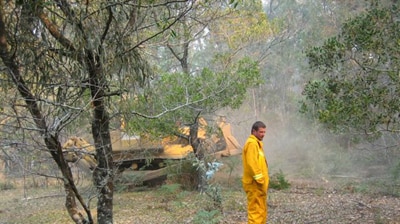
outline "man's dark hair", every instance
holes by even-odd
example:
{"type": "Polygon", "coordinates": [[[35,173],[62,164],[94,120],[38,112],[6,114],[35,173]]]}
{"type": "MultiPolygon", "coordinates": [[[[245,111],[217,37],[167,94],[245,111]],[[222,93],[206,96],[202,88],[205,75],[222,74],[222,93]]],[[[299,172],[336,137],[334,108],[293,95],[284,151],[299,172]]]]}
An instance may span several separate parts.
{"type": "Polygon", "coordinates": [[[261,121],[257,121],[253,124],[252,129],[251,131],[255,130],[253,131],[258,131],[259,128],[266,128],[266,125],[261,121]]]}

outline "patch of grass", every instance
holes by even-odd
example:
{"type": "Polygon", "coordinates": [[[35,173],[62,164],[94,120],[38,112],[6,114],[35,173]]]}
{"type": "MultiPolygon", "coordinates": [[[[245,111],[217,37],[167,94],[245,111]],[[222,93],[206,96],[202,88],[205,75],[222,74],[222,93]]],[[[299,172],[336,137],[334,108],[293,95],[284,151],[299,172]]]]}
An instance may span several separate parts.
{"type": "Polygon", "coordinates": [[[354,190],[355,192],[360,193],[365,193],[363,194],[370,192],[370,189],[369,184],[368,184],[364,182],[361,183],[357,185],[355,185],[354,190]]]}
{"type": "Polygon", "coordinates": [[[315,194],[319,196],[323,196],[325,192],[325,189],[322,187],[317,187],[315,190],[315,194]]]}
{"type": "Polygon", "coordinates": [[[63,223],[67,224],[69,223],[73,224],[73,222],[71,218],[70,218],[65,210],[59,209],[61,210],[43,210],[39,213],[35,213],[30,216],[18,221],[16,220],[15,219],[15,223],[63,223]]]}
{"type": "Polygon", "coordinates": [[[273,189],[280,190],[288,189],[291,185],[286,178],[282,171],[281,170],[277,173],[273,174],[270,178],[269,188],[273,189]]]}
{"type": "Polygon", "coordinates": [[[224,191],[223,203],[223,207],[224,211],[232,211],[247,212],[247,206],[245,193],[242,191],[234,191],[226,189],[224,191]],[[244,200],[238,200],[238,198],[242,198],[244,200]]]}
{"type": "Polygon", "coordinates": [[[399,197],[400,195],[400,191],[399,182],[387,180],[381,180],[375,181],[373,180],[366,183],[371,188],[370,193],[373,193],[383,195],[387,195],[399,197]]]}
{"type": "Polygon", "coordinates": [[[222,200],[223,202],[221,188],[219,185],[208,185],[206,191],[204,192],[211,200],[213,205],[213,209],[215,209],[219,211],[222,211],[222,200]]]}
{"type": "Polygon", "coordinates": [[[13,183],[7,182],[0,182],[0,190],[9,190],[16,189],[16,187],[13,183]]]}
{"type": "Polygon", "coordinates": [[[157,189],[157,195],[160,195],[158,196],[164,199],[162,200],[168,201],[177,199],[180,194],[181,190],[181,185],[176,183],[174,184],[166,184],[157,189]]]}
{"type": "Polygon", "coordinates": [[[207,211],[205,210],[199,210],[201,211],[197,212],[193,220],[193,223],[196,224],[218,224],[222,218],[220,211],[216,210],[207,211]]]}
{"type": "Polygon", "coordinates": [[[388,220],[386,220],[384,216],[382,216],[380,209],[375,208],[374,211],[374,223],[377,224],[382,224],[389,223],[388,220]]]}
{"type": "Polygon", "coordinates": [[[366,180],[362,180],[355,182],[347,182],[343,183],[341,187],[339,189],[343,190],[345,192],[354,193],[371,194],[386,195],[398,197],[400,196],[400,188],[399,188],[397,183],[386,179],[370,179],[366,180]]]}

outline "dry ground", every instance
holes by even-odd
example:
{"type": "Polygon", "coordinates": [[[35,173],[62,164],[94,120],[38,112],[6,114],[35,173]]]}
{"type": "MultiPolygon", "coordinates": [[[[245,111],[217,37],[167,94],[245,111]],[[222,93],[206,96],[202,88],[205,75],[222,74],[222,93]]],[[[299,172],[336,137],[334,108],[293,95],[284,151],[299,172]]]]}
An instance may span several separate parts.
{"type": "MultiPolygon", "coordinates": [[[[400,223],[400,197],[378,194],[373,194],[357,190],[352,183],[343,185],[332,181],[298,180],[287,178],[291,184],[290,189],[278,191],[270,189],[268,198],[269,216],[268,224],[281,223],[299,223],[366,224],[364,223],[389,224],[400,223]]],[[[215,215],[215,210],[209,196],[190,191],[185,191],[174,188],[170,185],[166,187],[159,187],[138,191],[123,191],[115,193],[114,202],[114,224],[189,223],[218,223],[214,221],[219,219],[219,223],[246,223],[246,210],[245,195],[240,186],[240,178],[231,176],[226,172],[220,172],[218,178],[230,181],[221,183],[223,210],[222,215],[215,215]]],[[[35,223],[72,223],[63,206],[64,202],[64,194],[62,188],[53,186],[44,188],[29,188],[24,192],[22,188],[1,191],[0,208],[0,224],[35,223]]],[[[83,188],[84,196],[89,196],[90,188],[83,188]]],[[[94,200],[89,205],[94,208],[97,204],[94,200]]],[[[93,211],[95,217],[95,209],[93,211]]]]}
{"type": "MultiPolygon", "coordinates": [[[[400,198],[378,195],[371,195],[337,190],[323,186],[317,186],[313,183],[292,182],[292,187],[288,190],[280,191],[270,190],[269,195],[269,223],[366,223],[389,224],[400,223],[400,198]]],[[[201,210],[212,210],[212,206],[209,202],[208,196],[194,192],[182,191],[178,190],[173,193],[155,188],[144,191],[116,193],[115,197],[114,218],[115,223],[121,224],[174,223],[211,223],[211,212],[201,212],[201,210]]],[[[64,199],[61,189],[32,189],[27,192],[28,197],[24,199],[22,190],[9,190],[1,192],[0,217],[0,223],[72,223],[63,208],[64,199]]],[[[223,192],[223,214],[219,223],[246,223],[245,194],[240,190],[234,188],[223,192]]]]}

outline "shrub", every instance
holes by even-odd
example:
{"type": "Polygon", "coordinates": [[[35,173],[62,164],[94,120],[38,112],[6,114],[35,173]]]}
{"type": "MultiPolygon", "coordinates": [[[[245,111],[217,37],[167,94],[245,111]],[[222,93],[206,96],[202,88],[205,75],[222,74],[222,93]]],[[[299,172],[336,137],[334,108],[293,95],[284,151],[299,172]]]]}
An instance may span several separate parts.
{"type": "Polygon", "coordinates": [[[220,221],[222,217],[221,216],[220,211],[216,210],[207,211],[205,210],[200,210],[196,215],[194,218],[193,223],[196,224],[218,224],[220,221]]]}
{"type": "Polygon", "coordinates": [[[138,173],[134,171],[128,171],[128,170],[116,175],[115,180],[115,191],[117,192],[121,192],[129,190],[134,187],[143,185],[143,173],[138,173]]]}
{"type": "Polygon", "coordinates": [[[164,184],[166,185],[162,185],[157,191],[157,194],[165,200],[163,201],[169,201],[174,200],[178,197],[180,192],[181,192],[181,185],[179,184],[164,184]]]}
{"type": "Polygon", "coordinates": [[[220,186],[218,185],[208,185],[205,191],[205,193],[211,200],[213,204],[213,210],[215,209],[221,212],[222,212],[222,202],[223,200],[220,186]]]}
{"type": "Polygon", "coordinates": [[[0,190],[8,190],[15,189],[16,187],[15,185],[9,182],[1,182],[0,185],[0,190]]]}
{"type": "Polygon", "coordinates": [[[275,189],[278,190],[288,189],[291,185],[286,179],[285,176],[281,170],[279,172],[272,175],[270,179],[269,188],[275,189]]]}
{"type": "Polygon", "coordinates": [[[167,179],[169,183],[173,183],[180,184],[183,190],[193,190],[197,189],[198,185],[199,185],[198,172],[195,166],[193,166],[193,158],[196,158],[190,154],[188,158],[178,161],[167,161],[167,179]]]}

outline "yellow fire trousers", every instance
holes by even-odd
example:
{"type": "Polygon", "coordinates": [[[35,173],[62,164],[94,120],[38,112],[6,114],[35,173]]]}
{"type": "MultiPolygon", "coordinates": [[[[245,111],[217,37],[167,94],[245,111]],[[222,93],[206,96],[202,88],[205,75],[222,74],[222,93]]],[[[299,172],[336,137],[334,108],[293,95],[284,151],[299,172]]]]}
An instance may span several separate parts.
{"type": "Polygon", "coordinates": [[[268,211],[267,206],[267,196],[268,182],[264,184],[259,184],[255,181],[251,182],[253,183],[247,184],[243,183],[243,188],[246,193],[247,197],[248,224],[265,224],[267,221],[267,215],[268,211]]]}

